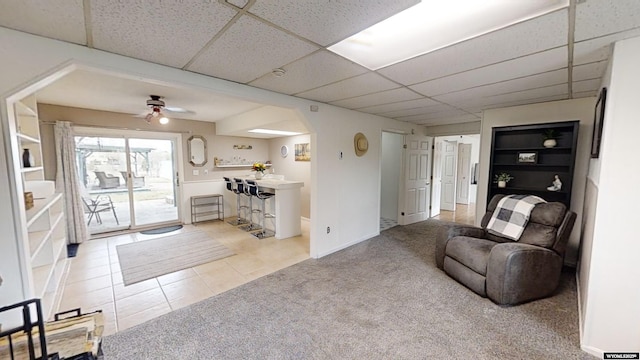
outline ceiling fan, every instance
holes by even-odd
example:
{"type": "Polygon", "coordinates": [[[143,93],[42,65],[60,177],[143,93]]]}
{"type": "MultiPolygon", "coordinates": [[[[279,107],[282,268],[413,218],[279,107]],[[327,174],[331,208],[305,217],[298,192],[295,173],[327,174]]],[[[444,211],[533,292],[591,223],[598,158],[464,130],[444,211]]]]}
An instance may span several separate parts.
{"type": "Polygon", "coordinates": [[[163,125],[168,123],[170,119],[167,115],[173,113],[192,114],[195,112],[177,107],[168,107],[166,106],[162,96],[156,95],[150,95],[150,99],[146,100],[146,105],[150,110],[139,115],[136,117],[143,117],[147,123],[151,124],[156,118],[158,122],[163,125]]]}

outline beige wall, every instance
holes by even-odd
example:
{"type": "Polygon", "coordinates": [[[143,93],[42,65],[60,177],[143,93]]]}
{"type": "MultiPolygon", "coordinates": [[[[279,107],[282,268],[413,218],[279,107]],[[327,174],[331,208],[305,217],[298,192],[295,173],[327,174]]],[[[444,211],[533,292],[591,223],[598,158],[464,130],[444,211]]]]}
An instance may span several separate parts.
{"type": "Polygon", "coordinates": [[[558,101],[490,110],[484,111],[481,132],[480,157],[480,170],[478,182],[478,190],[476,212],[476,224],[480,223],[481,217],[485,213],[487,192],[489,184],[489,164],[491,145],[492,127],[556,122],[576,120],[580,120],[576,160],[572,188],[571,210],[577,213],[577,219],[570,238],[565,259],[565,263],[576,266],[577,260],[577,254],[579,246],[583,204],[585,189],[585,184],[590,156],[591,137],[593,128],[593,107],[595,103],[595,98],[582,98],[582,99],[558,101]]]}
{"type": "MultiPolygon", "coordinates": [[[[168,124],[164,126],[146,124],[143,119],[133,117],[128,114],[100,111],[44,104],[39,104],[38,110],[41,121],[52,122],[59,120],[71,121],[76,125],[118,127],[129,128],[133,130],[137,127],[153,131],[182,132],[182,158],[184,178],[184,182],[197,182],[219,180],[224,176],[234,176],[250,174],[250,168],[232,169],[218,168],[214,166],[214,157],[229,160],[235,157],[253,161],[272,161],[276,173],[284,175],[287,180],[303,181],[305,185],[301,190],[301,215],[310,219],[310,162],[294,162],[294,144],[299,143],[310,143],[310,135],[278,138],[272,140],[226,136],[219,136],[215,134],[215,123],[188,120],[174,119],[168,124]],[[187,140],[192,135],[203,135],[207,141],[207,150],[208,162],[202,167],[194,167],[189,162],[187,147],[187,140]],[[281,145],[287,145],[290,151],[289,157],[283,159],[280,155],[280,149],[281,145]],[[251,145],[252,150],[245,150],[233,149],[234,145],[251,145]],[[192,175],[195,169],[199,170],[199,175],[192,175]]],[[[55,180],[56,162],[53,135],[53,125],[43,124],[41,128],[45,175],[47,179],[55,180]]],[[[233,214],[235,209],[233,196],[225,196],[225,203],[229,204],[228,214],[233,214]]]]}
{"type": "Polygon", "coordinates": [[[480,133],[481,127],[481,121],[476,121],[474,122],[463,123],[447,125],[429,126],[426,129],[426,134],[429,136],[438,136],[459,135],[476,134],[480,133]]]}
{"type": "MultiPolygon", "coordinates": [[[[301,216],[307,218],[311,218],[310,211],[311,175],[311,162],[299,161],[295,161],[294,148],[295,150],[295,144],[310,143],[310,135],[300,135],[289,137],[277,138],[269,140],[269,153],[273,154],[271,158],[272,164],[272,168],[276,174],[280,174],[285,175],[285,180],[290,180],[303,181],[304,185],[301,189],[301,216]],[[288,146],[289,152],[284,159],[281,155],[280,149],[284,145],[288,146]]],[[[311,156],[313,161],[314,157],[312,152],[311,156]]]]}
{"type": "Polygon", "coordinates": [[[608,88],[599,159],[591,159],[588,179],[589,187],[585,201],[588,210],[585,222],[579,272],[579,296],[581,311],[582,334],[581,343],[583,349],[599,357],[606,351],[640,352],[640,292],[638,288],[640,269],[637,264],[640,247],[637,228],[638,216],[637,204],[640,197],[640,168],[632,154],[640,131],[638,91],[640,76],[637,66],[640,61],[640,37],[616,42],[602,85],[608,88]]]}
{"type": "MultiPolygon", "coordinates": [[[[147,125],[143,119],[134,117],[128,114],[91,110],[43,104],[39,104],[38,108],[41,121],[52,122],[59,120],[64,120],[72,122],[76,125],[117,127],[135,130],[139,128],[144,130],[166,132],[182,132],[182,157],[184,181],[202,181],[220,179],[223,173],[237,173],[238,170],[219,169],[214,167],[214,157],[225,158],[241,157],[248,160],[265,161],[269,159],[269,151],[268,140],[250,138],[219,136],[215,135],[215,123],[189,120],[173,119],[168,125],[147,125]],[[189,162],[187,147],[187,140],[192,135],[203,135],[207,141],[207,152],[208,162],[202,167],[194,167],[189,162]],[[252,150],[234,150],[232,145],[252,145],[252,150]],[[193,170],[199,170],[199,175],[193,175],[193,170]],[[205,175],[204,170],[209,172],[205,175]]],[[[49,179],[55,178],[55,150],[53,142],[53,125],[41,125],[43,153],[44,152],[45,175],[49,179]]],[[[248,168],[243,172],[249,172],[248,168]]]]}

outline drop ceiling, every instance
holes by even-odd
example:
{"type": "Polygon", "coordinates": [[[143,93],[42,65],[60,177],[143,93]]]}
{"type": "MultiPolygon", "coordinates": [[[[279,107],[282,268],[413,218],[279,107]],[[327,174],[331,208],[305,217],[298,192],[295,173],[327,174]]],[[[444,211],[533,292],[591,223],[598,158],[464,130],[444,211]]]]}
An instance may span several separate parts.
{"type": "MultiPolygon", "coordinates": [[[[478,121],[484,109],[548,101],[596,96],[610,53],[610,45],[615,41],[640,35],[640,0],[580,0],[565,8],[374,71],[365,68],[328,51],[327,47],[414,4],[417,0],[359,1],[295,0],[215,0],[131,1],[66,0],[51,2],[35,0],[0,0],[3,8],[0,17],[1,26],[278,92],[421,125],[434,125],[478,121]],[[281,77],[272,73],[277,67],[286,71],[281,77]]],[[[38,94],[41,102],[97,109],[107,98],[112,111],[140,113],[148,94],[164,95],[168,106],[179,106],[196,112],[186,119],[216,121],[257,109],[264,105],[212,94],[205,94],[127,79],[102,79],[98,85],[91,76],[107,76],[100,74],[76,73],[38,94]],[[63,96],[74,91],[84,96],[63,96]]]]}

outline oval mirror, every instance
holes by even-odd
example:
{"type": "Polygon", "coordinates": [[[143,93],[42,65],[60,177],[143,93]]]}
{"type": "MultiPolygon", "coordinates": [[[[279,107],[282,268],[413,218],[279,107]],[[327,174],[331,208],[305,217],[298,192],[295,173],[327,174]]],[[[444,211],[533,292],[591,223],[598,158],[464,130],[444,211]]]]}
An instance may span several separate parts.
{"type": "Polygon", "coordinates": [[[207,145],[206,140],[203,136],[197,135],[192,135],[188,140],[188,155],[190,160],[189,162],[194,166],[199,167],[204,166],[207,162],[207,145]]]}

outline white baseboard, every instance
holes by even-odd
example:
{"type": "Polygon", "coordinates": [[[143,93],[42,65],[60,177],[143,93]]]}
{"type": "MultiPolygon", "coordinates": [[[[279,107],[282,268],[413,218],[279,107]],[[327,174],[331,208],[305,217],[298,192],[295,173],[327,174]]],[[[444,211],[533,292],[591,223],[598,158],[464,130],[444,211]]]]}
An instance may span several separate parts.
{"type": "Polygon", "coordinates": [[[583,328],[584,320],[582,317],[582,302],[580,290],[580,282],[579,271],[576,271],[577,300],[578,306],[579,333],[580,341],[580,346],[581,350],[592,355],[597,357],[601,359],[604,358],[604,351],[600,349],[590,346],[585,345],[583,336],[584,336],[583,332],[583,328]]]}
{"type": "Polygon", "coordinates": [[[370,239],[378,235],[379,235],[379,230],[378,232],[370,235],[367,235],[361,238],[345,244],[341,244],[340,246],[336,247],[324,252],[318,253],[316,258],[321,258],[328,255],[333,253],[344,249],[359,243],[366,240],[370,239]]]}
{"type": "Polygon", "coordinates": [[[591,355],[595,356],[600,359],[603,359],[604,357],[604,351],[593,347],[581,345],[581,350],[591,355]]]}

